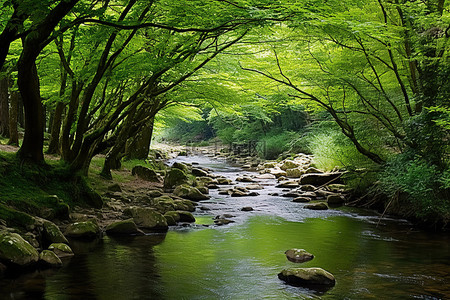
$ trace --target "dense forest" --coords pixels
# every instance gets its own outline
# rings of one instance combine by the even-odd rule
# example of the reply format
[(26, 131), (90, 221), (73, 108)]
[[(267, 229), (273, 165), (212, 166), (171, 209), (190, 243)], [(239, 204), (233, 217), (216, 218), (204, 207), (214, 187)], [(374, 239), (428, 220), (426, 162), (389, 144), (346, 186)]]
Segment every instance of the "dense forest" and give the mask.
[[(255, 140), (266, 145), (261, 155), (270, 160), (301, 152), (314, 154), (316, 167), (326, 170), (346, 170), (348, 184), (352, 186), (362, 203), (375, 202), (377, 206), (396, 208), (398, 213), (422, 222), (443, 225), (450, 219), (450, 56), (450, 2), (443, 0), (297, 1), (211, 0), (207, 1), (77, 0), (52, 1), (0, 0), (0, 131), (3, 143), (21, 146), (15, 156), (2, 155), (1, 203), (6, 203), (11, 182), (9, 163), (32, 170), (47, 170), (49, 178), (79, 175), (87, 177), (92, 158), (99, 153), (106, 155), (101, 173), (106, 178), (126, 159), (147, 159), (154, 131), (165, 139), (182, 143), (215, 139), (227, 143)], [(56, 165), (45, 160), (44, 153), (57, 155), (61, 162)]]

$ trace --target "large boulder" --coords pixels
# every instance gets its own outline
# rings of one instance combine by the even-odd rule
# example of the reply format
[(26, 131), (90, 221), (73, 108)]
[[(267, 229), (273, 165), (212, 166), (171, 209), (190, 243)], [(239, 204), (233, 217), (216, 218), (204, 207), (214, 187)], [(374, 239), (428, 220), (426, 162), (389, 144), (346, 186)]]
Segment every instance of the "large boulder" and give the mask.
[(164, 179), (164, 188), (168, 189), (172, 189), (176, 187), (177, 186), (184, 184), (188, 182), (188, 178), (186, 174), (181, 170), (176, 168), (173, 168), (169, 171), (168, 171)]
[(191, 200), (183, 199), (175, 200), (174, 199), (175, 210), (177, 210), (193, 212), (195, 211), (195, 204)]
[(298, 168), (287, 169), (286, 172), (286, 177), (291, 178), (300, 178), (305, 172), (302, 168), (298, 167)]
[(20, 235), (16, 233), (2, 232), (0, 235), (0, 261), (7, 265), (11, 264), (15, 266), (28, 266), (37, 263), (39, 259), (39, 254), (36, 249), (32, 246), (24, 239)]
[(300, 179), (300, 184), (303, 185), (312, 184), (310, 185), (319, 186), (324, 185), (328, 183), (340, 183), (339, 178), (342, 174), (343, 173), (336, 172), (334, 173), (311, 173), (302, 175)]
[(331, 206), (335, 207), (340, 206), (344, 204), (345, 200), (343, 196), (338, 194), (327, 195), (327, 202), (329, 206)]
[(73, 256), (74, 254), (71, 248), (67, 245), (63, 243), (52, 243), (48, 248), (48, 250), (52, 251), (60, 258)]
[(159, 175), (153, 170), (143, 166), (134, 166), (132, 170), (132, 175), (136, 175), (140, 178), (147, 181), (154, 182), (161, 182), (161, 179)]
[(132, 217), (136, 225), (140, 228), (152, 230), (164, 231), (168, 230), (168, 225), (166, 220), (162, 214), (152, 208), (138, 207), (131, 207), (124, 210), (124, 214), (128, 216)]
[(186, 173), (190, 172), (189, 171), (189, 167), (186, 164), (178, 162), (174, 162), (172, 166), (172, 168), (176, 168), (181, 170)]
[(174, 201), (171, 197), (167, 196), (162, 196), (155, 198), (152, 200), (152, 204), (155, 209), (162, 214), (166, 213), (167, 211), (171, 211), (175, 210), (175, 206)]
[(286, 171), (279, 169), (275, 168), (273, 169), (269, 169), (270, 171), (269, 173), (273, 175), (277, 178), (284, 176), (288, 175), (287, 174)]
[(297, 249), (293, 248), (286, 251), (285, 254), (288, 260), (295, 263), (301, 263), (309, 261), (313, 259), (314, 257), (314, 255), (310, 253), (303, 249)]
[(205, 200), (209, 199), (209, 196), (203, 194), (195, 187), (190, 186), (186, 185), (179, 185), (181, 186), (177, 186), (173, 192), (176, 196), (187, 199), (195, 201)]
[(322, 286), (331, 287), (335, 285), (336, 281), (334, 276), (330, 273), (321, 268), (288, 268), (290, 269), (285, 269), (280, 273), (278, 275), (279, 279), (280, 279), (291, 285), (308, 287), (311, 286)]
[(69, 244), (69, 243), (67, 239), (61, 231), (58, 226), (53, 223), (49, 221), (45, 220), (42, 227), (43, 229), (42, 234), (43, 242), (47, 245), (54, 243), (62, 243)]
[(65, 231), (65, 235), (71, 238), (88, 239), (94, 239), (100, 236), (101, 232), (101, 231), (98, 225), (93, 221), (85, 221), (81, 222), (76, 222), (71, 224), (67, 227)]
[(179, 221), (182, 222), (187, 222), (191, 223), (196, 221), (194, 216), (189, 212), (183, 211), (177, 211), (178, 214), (180, 218)]
[(140, 235), (145, 234), (140, 230), (139, 230), (137, 226), (134, 222), (133, 219), (126, 219), (128, 220), (117, 221), (111, 224), (106, 227), (106, 233), (109, 235)]
[(49, 267), (60, 267), (62, 266), (62, 262), (60, 258), (52, 251), (48, 250), (43, 250), (39, 255), (39, 262), (42, 266)]
[(289, 169), (293, 169), (299, 167), (300, 165), (300, 164), (294, 161), (290, 160), (285, 160), (280, 167), (280, 169), (284, 170), (285, 171)]

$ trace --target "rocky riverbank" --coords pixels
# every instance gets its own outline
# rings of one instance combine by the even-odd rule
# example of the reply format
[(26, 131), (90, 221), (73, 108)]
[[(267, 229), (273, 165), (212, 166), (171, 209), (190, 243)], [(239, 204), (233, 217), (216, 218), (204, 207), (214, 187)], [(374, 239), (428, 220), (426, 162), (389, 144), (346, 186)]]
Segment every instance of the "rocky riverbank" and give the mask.
[[(152, 232), (164, 233), (172, 226), (189, 226), (196, 220), (193, 214), (199, 201), (209, 199), (209, 189), (218, 189), (220, 194), (225, 194), (231, 197), (249, 197), (258, 195), (257, 191), (264, 188), (255, 181), (259, 179), (272, 179), (277, 180), (281, 195), (292, 198), (292, 202), (312, 202), (304, 207), (310, 209), (326, 209), (344, 204), (346, 198), (345, 187), (339, 183), (342, 172), (325, 173), (312, 167), (312, 159), (309, 155), (299, 154), (293, 158), (281, 161), (263, 162), (251, 157), (237, 159), (221, 152), (212, 154), (207, 149), (204, 154), (233, 160), (245, 169), (255, 171), (249, 176), (238, 177), (235, 182), (227, 178), (213, 174), (211, 170), (195, 164), (174, 163), (159, 170), (155, 170), (142, 166), (137, 166), (130, 170), (135, 179), (126, 182), (112, 183), (98, 189), (103, 205), (97, 208), (87, 207), (74, 207), (66, 219), (49, 220), (21, 213), (21, 221), (16, 224), (0, 219), (0, 274), (6, 274), (11, 271), (38, 268), (58, 267), (62, 265), (62, 261), (73, 254), (70, 248), (71, 241), (79, 239), (86, 240), (98, 239), (105, 235), (140, 235)], [(232, 223), (232, 216), (224, 214), (216, 217), (214, 221), (216, 226)], [(241, 211), (252, 211), (253, 207), (243, 207)], [(181, 150), (178, 154), (186, 154)]]

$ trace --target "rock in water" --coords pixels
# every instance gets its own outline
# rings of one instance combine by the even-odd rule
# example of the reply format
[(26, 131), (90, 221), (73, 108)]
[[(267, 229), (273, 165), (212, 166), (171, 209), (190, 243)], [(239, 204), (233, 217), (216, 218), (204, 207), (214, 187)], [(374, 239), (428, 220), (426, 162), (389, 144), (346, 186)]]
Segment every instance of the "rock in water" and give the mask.
[(17, 233), (0, 233), (0, 261), (6, 264), (12, 264), (16, 266), (28, 266), (38, 262), (39, 254), (36, 249), (32, 246)]
[(205, 200), (209, 199), (210, 197), (201, 193), (196, 187), (194, 187), (186, 185), (178, 185), (173, 192), (176, 196), (190, 200), (196, 201)]
[(162, 214), (151, 208), (137, 207), (131, 207), (124, 210), (124, 214), (132, 217), (136, 225), (140, 228), (148, 229), (153, 230), (157, 230), (168, 231), (168, 225), (166, 220)]
[(139, 230), (133, 220), (134, 219), (128, 219), (126, 220), (118, 221), (111, 224), (106, 227), (106, 233), (109, 235), (122, 235), (137, 234), (141, 235), (144, 234), (141, 230)]
[(53, 223), (49, 221), (45, 220), (43, 224), (43, 229), (42, 236), (47, 245), (54, 243), (62, 243), (69, 244), (68, 240), (66, 238), (60, 230), (58, 226)]
[(48, 250), (44, 250), (40, 253), (39, 257), (39, 261), (43, 266), (54, 267), (60, 267), (62, 266), (62, 262), (60, 258), (52, 251)]
[(85, 221), (83, 222), (78, 222), (70, 224), (67, 228), (65, 232), (65, 235), (72, 238), (89, 239), (93, 239), (98, 238), (101, 232), (100, 229), (98, 225), (92, 221)]
[(318, 286), (331, 287), (335, 285), (336, 281), (334, 276), (330, 273), (321, 268), (290, 268), (284, 270), (278, 274), (278, 278), (282, 280), (291, 285), (308, 287), (313, 286)]
[(304, 207), (305, 209), (316, 210), (327, 210), (328, 208), (327, 204), (326, 204), (322, 202), (318, 203), (317, 203), (306, 205)]
[(313, 259), (314, 257), (314, 255), (310, 253), (303, 249), (297, 249), (293, 248), (295, 249), (290, 249), (285, 252), (287, 259), (292, 262), (297, 263), (301, 263), (309, 261)]
[(61, 243), (52, 243), (48, 248), (48, 250), (50, 250), (54, 252), (57, 256), (61, 258), (64, 257), (69, 257), (74, 255), (73, 251), (72, 250), (68, 245)]

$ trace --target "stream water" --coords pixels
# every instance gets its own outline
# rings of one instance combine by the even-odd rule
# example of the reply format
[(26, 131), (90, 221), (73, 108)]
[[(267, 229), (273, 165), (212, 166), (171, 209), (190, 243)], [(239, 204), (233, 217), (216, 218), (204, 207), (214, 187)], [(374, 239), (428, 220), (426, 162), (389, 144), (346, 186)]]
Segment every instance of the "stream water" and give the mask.
[[(203, 202), (199, 205), (210, 210), (196, 210), (196, 225), (171, 229), (167, 234), (117, 238), (106, 237), (99, 241), (91, 243), (76, 242), (72, 243), (76, 256), (67, 261), (61, 269), (36, 272), (0, 281), (0, 299), (224, 299), (450, 299), (450, 240), (448, 235), (415, 230), (407, 221), (386, 217), (382, 219), (368, 211), (346, 208), (323, 211), (314, 211), (303, 209), (303, 204), (291, 202), (289, 198), (270, 196), (269, 193), (278, 192), (274, 180), (260, 180), (265, 189), (258, 191), (261, 196), (237, 198), (218, 195), (217, 191), (211, 190), (211, 199)], [(289, 248), (303, 248), (316, 256), (313, 260), (300, 265), (307, 267), (321, 267), (335, 275), (338, 284), (327, 292), (289, 286), (276, 277), (283, 268), (299, 266), (286, 260), (284, 253)], [(246, 173), (221, 161), (211, 160), (204, 157), (191, 157), (183, 159), (213, 169), (215, 173), (233, 179)], [(214, 226), (212, 217), (224, 213), (232, 214), (235, 222), (224, 226)], [(255, 211), (241, 212), (241, 207), (252, 206)]]

